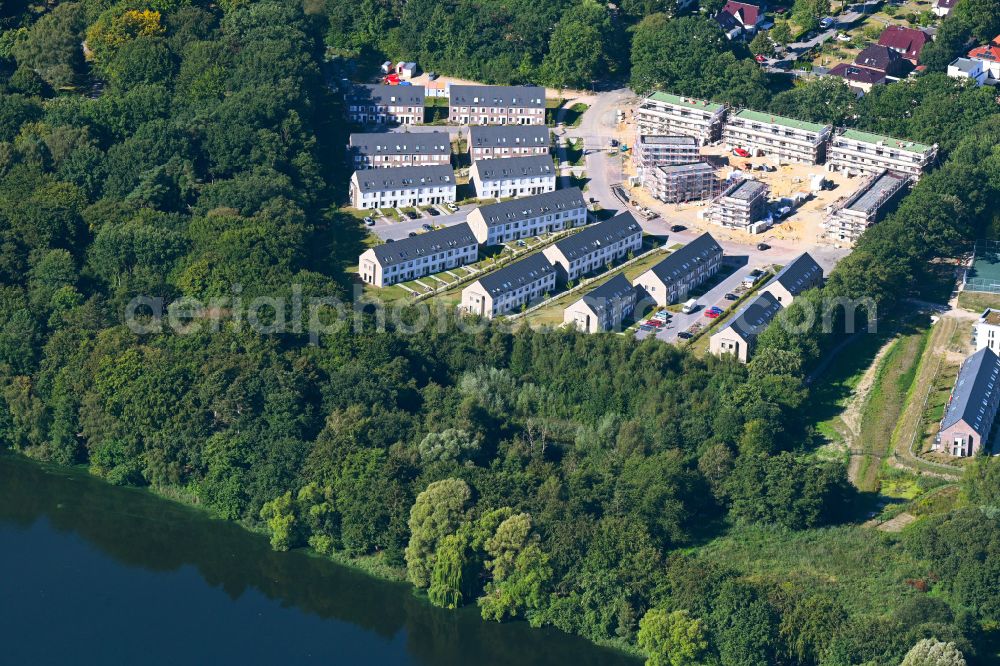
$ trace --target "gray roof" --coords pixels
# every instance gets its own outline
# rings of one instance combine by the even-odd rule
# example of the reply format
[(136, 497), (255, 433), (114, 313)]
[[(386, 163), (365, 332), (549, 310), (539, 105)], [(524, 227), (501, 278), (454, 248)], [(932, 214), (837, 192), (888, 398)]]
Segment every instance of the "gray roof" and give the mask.
[(644, 134), (639, 136), (639, 142), (644, 145), (666, 145), (685, 146), (697, 148), (697, 141), (694, 137), (688, 136), (666, 135), (658, 135)]
[(588, 226), (579, 232), (557, 241), (554, 245), (567, 259), (571, 261), (591, 253), (603, 246), (607, 246), (626, 238), (642, 233), (642, 229), (630, 212), (625, 212), (602, 222)]
[(542, 253), (536, 253), (479, 278), (478, 282), (488, 293), (491, 297), (495, 297), (532, 283), (547, 275), (555, 272), (555, 268)]
[(677, 250), (650, 269), (659, 279), (665, 283), (673, 282), (679, 277), (688, 273), (699, 263), (706, 262), (715, 255), (721, 255), (723, 251), (721, 247), (709, 233), (704, 233), (683, 247)]
[(948, 428), (963, 420), (984, 439), (989, 433), (983, 431), (989, 427), (993, 415), (989, 411), (995, 411), (990, 397), (993, 392), (1000, 389), (997, 384), (1000, 373), (1000, 358), (990, 348), (984, 348), (969, 356), (962, 365), (941, 424), (941, 430)]
[(409, 189), (421, 186), (454, 186), (456, 181), (453, 169), (448, 165), (429, 165), (425, 166), (413, 166), (379, 169), (369, 169), (356, 171), (355, 176), (362, 193)]
[(762, 194), (766, 194), (768, 190), (768, 186), (763, 182), (751, 179), (744, 179), (736, 182), (731, 185), (724, 191), (723, 196), (741, 200), (751, 201)]
[(384, 267), (408, 261), (418, 257), (425, 256), (453, 248), (462, 248), (472, 245), (478, 245), (475, 237), (467, 223), (463, 223), (431, 231), (377, 246), (372, 249), (380, 264)]
[(808, 252), (804, 252), (782, 268), (769, 284), (780, 283), (793, 297), (798, 295), (815, 284), (817, 278), (822, 278), (823, 270)]
[(397, 154), (418, 155), (450, 155), (450, 138), (447, 132), (412, 133), (406, 132), (397, 133), (389, 132), (374, 132), (372, 133), (351, 133), (349, 140), (349, 146), (355, 153), (363, 155), (393, 155)]
[(449, 89), (450, 105), (455, 106), (484, 106), (530, 108), (545, 108), (545, 88), (534, 86), (497, 86), (475, 85), (458, 85), (452, 84)]
[(382, 84), (363, 84), (353, 86), (348, 95), (348, 101), (355, 103), (364, 103), (387, 106), (423, 106), (425, 102), (425, 88), (421, 85), (402, 86)]
[(895, 192), (909, 181), (910, 177), (889, 171), (884, 171), (879, 177), (871, 181), (864, 187), (858, 190), (851, 196), (844, 207), (857, 212), (869, 213), (875, 211), (885, 203), (886, 195)]
[(768, 292), (763, 292), (741, 309), (725, 327), (731, 329), (743, 339), (749, 342), (765, 330), (768, 325), (783, 307), (781, 303)]
[(481, 181), (489, 181), (516, 178), (551, 176), (555, 175), (554, 163), (551, 157), (547, 155), (531, 155), (515, 157), (481, 160), (477, 160), (474, 165)]
[(980, 61), (963, 57), (959, 57), (949, 64), (950, 67), (954, 67), (960, 71), (969, 74), (981, 70), (982, 66), (982, 62)]
[(469, 143), (470, 147), (537, 146), (546, 147), (550, 146), (550, 135), (549, 130), (546, 126), (536, 125), (496, 125), (492, 126), (475, 126), (470, 128)]
[(586, 203), (580, 189), (575, 187), (483, 206), (478, 209), (488, 227), (526, 220), (550, 213), (585, 208)]
[(702, 161), (684, 163), (654, 167), (664, 174), (679, 174), (699, 172), (709, 172), (714, 173), (714, 169), (708, 162)]
[(598, 287), (589, 292), (580, 299), (596, 313), (599, 313), (614, 303), (629, 297), (635, 289), (623, 274), (619, 273), (614, 277)]

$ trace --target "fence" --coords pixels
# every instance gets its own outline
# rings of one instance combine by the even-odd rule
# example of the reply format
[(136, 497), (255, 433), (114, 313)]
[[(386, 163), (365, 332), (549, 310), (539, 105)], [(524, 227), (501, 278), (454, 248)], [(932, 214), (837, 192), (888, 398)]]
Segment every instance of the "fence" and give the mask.
[(1000, 241), (982, 239), (976, 242), (973, 259), (970, 267), (966, 269), (963, 284), (964, 291), (1000, 294)]

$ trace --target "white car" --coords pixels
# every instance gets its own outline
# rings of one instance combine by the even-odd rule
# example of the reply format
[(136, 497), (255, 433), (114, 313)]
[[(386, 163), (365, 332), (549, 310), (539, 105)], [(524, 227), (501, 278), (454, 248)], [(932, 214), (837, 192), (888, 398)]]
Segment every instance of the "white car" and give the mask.
[(834, 22), (833, 18), (826, 17), (819, 20), (819, 27), (823, 29), (827, 29), (833, 26)]

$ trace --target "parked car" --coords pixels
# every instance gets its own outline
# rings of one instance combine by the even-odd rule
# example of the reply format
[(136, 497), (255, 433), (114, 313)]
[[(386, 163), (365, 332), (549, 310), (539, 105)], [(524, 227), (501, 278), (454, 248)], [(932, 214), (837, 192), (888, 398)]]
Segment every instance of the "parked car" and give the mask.
[(435, 207), (431, 207), (427, 209), (427, 212), (432, 216), (436, 216), (440, 215), (440, 213)]
[(653, 319), (660, 321), (666, 321), (670, 319), (670, 315), (666, 310), (661, 310), (653, 315)]
[(659, 320), (653, 319), (645, 321), (645, 325), (650, 326), (657, 328), (661, 327), (665, 324)]
[(391, 238), (385, 240), (386, 243), (391, 243), (395, 242), (395, 240)]
[(651, 326), (644, 324), (639, 325), (639, 330), (648, 332), (651, 331), (655, 330), (655, 328)]
[(733, 149), (733, 154), (743, 158), (747, 158), (751, 157), (750, 152), (742, 148), (736, 147), (738, 148)]
[(410, 237), (414, 237), (418, 235), (415, 231), (413, 232), (409, 232), (408, 236)]
[(678, 333), (678, 338), (683, 339), (690, 339), (692, 336), (693, 338), (692, 334), (686, 331), (682, 331)]
[(771, 248), (772, 247), (768, 244), (763, 242), (757, 244), (756, 249), (759, 251), (765, 251)]
[(610, 144), (612, 148), (616, 148), (619, 147), (619, 141), (616, 139), (611, 139), (611, 140)]
[(710, 310), (706, 310), (704, 314), (705, 317), (714, 319), (719, 317), (721, 313), (714, 311)]
[(428, 80), (432, 81), (436, 80), (439, 76), (436, 72), (428, 72), (427, 74)]
[(370, 216), (366, 216), (364, 219), (364, 223), (368, 226), (373, 226), (375, 222), (374, 223), (374, 219)]
[(690, 299), (686, 301), (682, 307), (682, 313), (686, 314), (690, 314), (696, 311), (700, 307), (695, 299)]
[(419, 216), (416, 212), (412, 211), (407, 211), (405, 214), (407, 218), (411, 220), (415, 220), (419, 218)]
[(779, 219), (782, 219), (788, 215), (789, 215), (792, 209), (788, 206), (782, 206), (775, 212), (775, 216)]
[(820, 28), (825, 29), (823, 30), (830, 28), (834, 23), (834, 19), (829, 17), (825, 17), (819, 20), (819, 24)]
[(755, 57), (756, 62), (761, 63), (761, 64), (766, 63), (767, 59), (765, 55), (761, 54), (757, 54)]
[(725, 294), (724, 298), (729, 301), (734, 301), (738, 300), (738, 296), (735, 294), (730, 292), (730, 293)]
[(455, 212), (458, 210), (458, 206), (456, 204), (452, 203), (448, 203), (444, 204), (447, 209), (453, 212)]
[(717, 306), (713, 306), (708, 310), (716, 312), (721, 314), (724, 311), (722, 307)]
[(670, 231), (673, 232), (680, 232), (686, 230), (686, 227), (683, 225), (675, 224), (670, 227)]

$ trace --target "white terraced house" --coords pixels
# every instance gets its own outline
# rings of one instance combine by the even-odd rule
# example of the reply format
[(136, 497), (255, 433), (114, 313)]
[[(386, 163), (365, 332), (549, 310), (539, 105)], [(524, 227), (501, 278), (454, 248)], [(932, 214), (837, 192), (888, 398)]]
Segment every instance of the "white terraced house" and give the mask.
[(597, 270), (605, 265), (626, 257), (629, 253), (638, 251), (642, 245), (642, 229), (631, 213), (626, 212), (600, 223), (595, 224), (567, 237), (544, 249), (543, 253), (558, 270), (560, 281), (564, 283)]
[(658, 305), (663, 306), (685, 300), (692, 289), (705, 282), (717, 273), (722, 263), (723, 251), (721, 247), (710, 234), (705, 233), (671, 254), (633, 281), (636, 287), (641, 287)]
[(495, 159), (536, 155), (546, 155), (550, 154), (551, 137), (547, 127), (535, 125), (525, 126), (516, 125), (514, 126), (492, 126), (470, 127), (469, 132), (468, 149), (471, 163), (481, 159)]
[(642, 101), (636, 111), (636, 118), (639, 134), (681, 135), (694, 137), (702, 145), (714, 142), (720, 137), (726, 110), (725, 105), (663, 92), (654, 92)]
[(514, 198), (556, 191), (556, 172), (552, 158), (548, 154), (504, 159), (478, 160), (474, 163), (469, 172), (469, 177), (478, 197), (482, 199), (493, 198)]
[(724, 140), (729, 149), (740, 148), (748, 151), (753, 155), (760, 153), (773, 156), (785, 161), (812, 164), (818, 164), (824, 160), (826, 143), (832, 134), (832, 126), (779, 116), (768, 113), (745, 109), (730, 115), (724, 129)]
[(586, 224), (588, 218), (586, 203), (581, 191), (576, 187), (479, 207), (470, 212), (466, 220), (478, 241), (485, 245), (497, 245), (548, 233), (554, 233)]
[(425, 89), (421, 86), (395, 86), (379, 84), (355, 85), (348, 94), (347, 99), (348, 118), (353, 122), (361, 124), (375, 124), (380, 125), (393, 124), (406, 125), (424, 123)]
[(351, 178), (350, 191), (352, 206), (358, 209), (396, 208), (451, 203), (456, 200), (456, 180), (452, 166), (423, 166), (401, 167), (389, 169), (368, 169), (356, 171)]
[(621, 272), (617, 275), (570, 305), (564, 311), (564, 324), (571, 324), (578, 330), (588, 333), (593, 333), (619, 330), (623, 321), (633, 313), (637, 299), (637, 291)]
[(388, 243), (367, 250), (359, 256), (359, 272), (363, 281), (378, 287), (384, 287), (462, 266), (477, 261), (479, 245), (466, 223), (436, 230)]
[(521, 307), (539, 299), (554, 289), (556, 284), (556, 269), (543, 254), (539, 253), (527, 257), (481, 277), (462, 291), (461, 308), (467, 312), (489, 318), (518, 311)]
[(545, 88), (533, 86), (506, 86), (460, 85), (452, 84), (449, 88), (449, 122), (465, 125), (545, 125)]
[(832, 138), (828, 158), (828, 168), (867, 175), (876, 175), (886, 169), (911, 176), (916, 179), (933, 163), (937, 154), (937, 144), (929, 145), (851, 129), (840, 131)]
[(882, 172), (869, 178), (849, 197), (834, 204), (833, 211), (825, 222), (826, 235), (829, 239), (846, 245), (855, 243), (864, 231), (881, 219), (887, 209), (906, 193), (912, 177), (907, 175), (884, 170)]
[(354, 169), (383, 168), (409, 166), (450, 165), (451, 151), (450, 137), (447, 132), (412, 133), (376, 132), (372, 133), (354, 133), (350, 135), (348, 148), (353, 160)]

